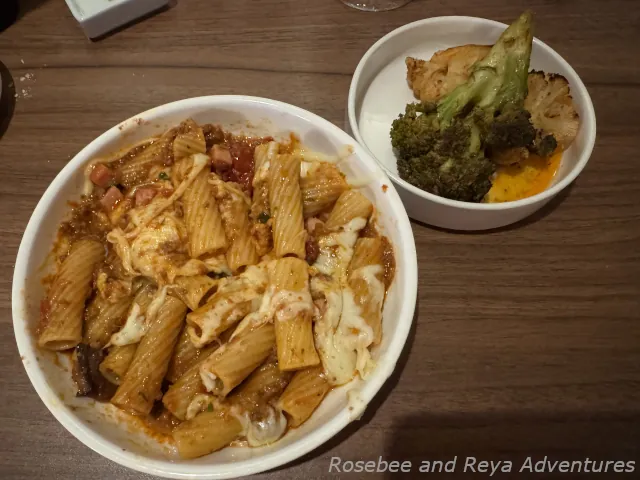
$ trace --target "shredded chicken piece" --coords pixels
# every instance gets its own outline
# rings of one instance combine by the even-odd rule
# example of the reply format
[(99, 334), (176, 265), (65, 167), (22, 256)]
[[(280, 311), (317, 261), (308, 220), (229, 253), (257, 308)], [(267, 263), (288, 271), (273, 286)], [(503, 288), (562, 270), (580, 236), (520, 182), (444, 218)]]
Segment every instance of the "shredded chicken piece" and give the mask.
[(464, 45), (436, 52), (429, 61), (422, 60), (410, 57), (406, 57), (407, 73), (407, 81), (415, 96), (422, 101), (435, 102), (458, 86), (464, 83), (469, 77), (471, 68), (475, 63), (485, 57), (490, 50), (492, 46), (478, 45)]

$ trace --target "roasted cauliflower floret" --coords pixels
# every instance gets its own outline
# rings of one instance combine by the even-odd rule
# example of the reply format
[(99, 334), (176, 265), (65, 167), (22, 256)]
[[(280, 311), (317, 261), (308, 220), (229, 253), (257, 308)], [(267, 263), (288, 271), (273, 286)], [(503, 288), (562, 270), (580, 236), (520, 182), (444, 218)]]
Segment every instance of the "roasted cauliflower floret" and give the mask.
[(429, 61), (422, 60), (410, 57), (406, 58), (405, 62), (407, 66), (407, 81), (415, 96), (423, 102), (435, 102), (458, 86), (466, 82), (469, 78), (471, 67), (479, 60), (483, 59), (490, 50), (492, 46), (476, 45), (464, 45), (436, 52)]
[(566, 78), (558, 74), (550, 74), (539, 71), (532, 71), (528, 77), (528, 94), (525, 100), (524, 108), (531, 113), (531, 120), (536, 129), (542, 130), (545, 134), (549, 134), (554, 136), (558, 144), (563, 150), (569, 147), (577, 135), (579, 124), (579, 116), (575, 109), (570, 92), (570, 88)]

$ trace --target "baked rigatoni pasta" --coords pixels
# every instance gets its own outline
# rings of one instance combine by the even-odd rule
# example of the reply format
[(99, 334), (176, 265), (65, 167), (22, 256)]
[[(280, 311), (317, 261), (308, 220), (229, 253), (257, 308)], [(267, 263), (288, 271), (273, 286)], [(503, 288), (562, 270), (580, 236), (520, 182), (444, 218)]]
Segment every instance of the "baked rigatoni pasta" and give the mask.
[(133, 299), (131, 296), (123, 296), (112, 301), (97, 293), (86, 309), (83, 342), (94, 348), (103, 348), (109, 341), (111, 337), (123, 324), (125, 320)]
[(201, 304), (208, 294), (215, 291), (219, 283), (219, 279), (214, 279), (206, 275), (195, 275), (191, 276), (182, 276), (175, 278), (174, 284), (176, 288), (172, 292), (185, 303), (190, 310), (196, 310)]
[(53, 282), (47, 298), (43, 303), (43, 310), (38, 341), (38, 346), (51, 350), (64, 350), (75, 347), (82, 339), (84, 303), (91, 292), (91, 283), (96, 267), (104, 258), (104, 247), (100, 242), (89, 239), (78, 240), (72, 247), (68, 255), (63, 261)]
[(348, 224), (356, 219), (368, 219), (373, 211), (373, 205), (363, 194), (355, 190), (347, 190), (339, 196), (326, 222), (325, 227), (330, 231)]
[(244, 272), (237, 276), (222, 279), (215, 294), (202, 306), (188, 314), (187, 318), (188, 330), (191, 340), (196, 347), (200, 348), (218, 339), (220, 335), (258, 307), (259, 302), (267, 286), (267, 275), (265, 266), (251, 266)]
[(361, 318), (353, 300), (353, 295), (348, 285), (346, 273), (354, 252), (354, 248), (360, 233), (364, 229), (373, 210), (371, 202), (358, 191), (348, 190), (339, 197), (328, 217), (325, 227), (325, 232), (319, 239), (319, 255), (313, 267), (320, 273), (311, 280), (312, 294), (321, 301), (322, 308), (314, 325), (315, 342), (328, 382), (333, 385), (341, 385), (350, 381), (358, 374), (364, 376), (371, 363), (368, 347), (373, 341), (373, 331)]
[(172, 353), (183, 323), (187, 308), (179, 299), (169, 296), (161, 308), (153, 324), (138, 346), (131, 364), (111, 401), (116, 406), (135, 415), (146, 415), (150, 413), (154, 402), (161, 397), (161, 382), (165, 376)]
[(192, 419), (184, 422), (175, 428), (173, 434), (178, 451), (181, 457), (186, 459), (199, 457), (221, 449), (240, 436), (243, 431), (243, 426), (241, 420), (227, 409), (221, 411), (203, 412)]
[(117, 180), (126, 188), (132, 188), (144, 182), (148, 177), (151, 171), (154, 166), (163, 165), (171, 161), (169, 157), (176, 134), (175, 128), (168, 131), (158, 139), (135, 148), (116, 161), (109, 164), (108, 168), (113, 171), (111, 181)]
[(269, 358), (248, 377), (233, 393), (229, 398), (230, 402), (241, 407), (246, 411), (250, 411), (254, 408), (258, 407), (265, 402), (269, 402), (278, 398), (288, 385), (294, 372), (284, 371), (279, 368), (279, 364), (276, 357)]
[(269, 202), (273, 222), (274, 249), (277, 257), (283, 257), (289, 255), (305, 258), (306, 253), (305, 246), (307, 235), (304, 225), (302, 209), (302, 200), (300, 188), (300, 170), (301, 160), (298, 156), (290, 154), (276, 154), (271, 162), (269, 177)]
[(171, 358), (166, 376), (167, 380), (172, 383), (176, 382), (190, 367), (196, 363), (202, 351), (194, 345), (190, 338), (188, 328), (185, 324), (179, 337), (175, 347)]
[(102, 362), (100, 363), (99, 370), (108, 381), (115, 385), (119, 385), (124, 377), (130, 366), (138, 346), (137, 344), (130, 344), (122, 346), (114, 346), (109, 349), (108, 353)]
[(313, 365), (317, 365), (320, 361), (315, 349), (312, 325), (312, 319), (314, 312), (314, 307), (309, 290), (308, 264), (304, 261), (293, 257), (286, 257), (273, 262), (269, 269), (270, 284), (273, 289), (272, 305), (276, 337), (278, 362), (281, 370), (297, 370)]
[(179, 128), (176, 136), (173, 142), (173, 156), (176, 161), (196, 153), (206, 154), (206, 143), (203, 131), (192, 119), (188, 119), (181, 124)]
[(209, 177), (215, 197), (218, 202), (226, 236), (230, 244), (226, 254), (228, 264), (233, 272), (238, 272), (245, 267), (258, 263), (259, 257), (251, 233), (251, 227), (249, 218), (250, 202), (247, 194), (243, 192), (239, 184), (224, 181), (214, 174)]
[(206, 390), (216, 395), (224, 397), (250, 375), (253, 370), (257, 367), (273, 352), (275, 345), (275, 334), (273, 325), (266, 324), (240, 335), (218, 349), (200, 365), (200, 375)]
[(255, 164), (255, 173), (252, 184), (253, 188), (252, 201), (250, 213), (250, 217), (252, 222), (252, 234), (256, 248), (257, 254), (261, 256), (265, 255), (271, 251), (273, 247), (273, 242), (271, 214), (271, 209), (269, 203), (269, 181), (271, 164), (276, 155), (278, 155), (279, 145), (276, 141), (256, 147), (254, 158)]
[(359, 308), (361, 316), (373, 331), (373, 344), (379, 344), (382, 334), (382, 310), (385, 294), (385, 285), (384, 278), (385, 274), (384, 263), (385, 241), (380, 237), (368, 238), (359, 238), (355, 245), (353, 257), (348, 269), (348, 285), (353, 295), (355, 305)]
[(303, 214), (305, 218), (309, 218), (331, 209), (342, 193), (350, 188), (343, 175), (336, 166), (332, 164), (324, 163), (317, 166), (303, 176), (301, 176), (300, 183), (303, 205)]
[(226, 251), (228, 244), (222, 225), (222, 220), (212, 187), (208, 182), (209, 172), (203, 170), (185, 191), (183, 195), (184, 223), (187, 229), (189, 253), (192, 258), (197, 258), (207, 254), (213, 254)]
[(145, 282), (138, 290), (135, 295), (128, 310), (125, 322), (123, 327), (112, 335), (107, 345), (112, 345), (121, 346), (138, 343), (144, 334), (144, 332), (148, 327), (148, 312), (154, 299), (158, 292), (158, 289), (153, 284)]
[(290, 426), (295, 427), (299, 426), (307, 420), (322, 401), (327, 392), (330, 390), (331, 386), (325, 377), (323, 368), (319, 366), (304, 369), (296, 372), (291, 381), (280, 398), (278, 403), (280, 408), (288, 415)]
[(217, 346), (208, 347), (202, 351), (196, 362), (171, 385), (163, 396), (162, 401), (166, 409), (170, 411), (175, 417), (181, 420), (185, 419), (190, 404), (196, 395), (206, 393), (206, 389), (200, 378), (200, 365), (214, 352)]
[(271, 444), (309, 419), (330, 390), (357, 377), (365, 378), (375, 365), (373, 349), (382, 337), (382, 308), (393, 274), (393, 253), (388, 242), (376, 229), (374, 207), (367, 195), (349, 185), (339, 168), (340, 160), (304, 148), (293, 136), (286, 141), (236, 136), (215, 125), (199, 125), (190, 118), (170, 130), (105, 157), (95, 158), (85, 171), (88, 178), (84, 196), (61, 227), (56, 252), (65, 252), (43, 304), (38, 343), (43, 348), (63, 350), (72, 349), (72, 375), (78, 395), (90, 396), (143, 419), (152, 431), (170, 436), (182, 458), (195, 458), (234, 444), (255, 447)]

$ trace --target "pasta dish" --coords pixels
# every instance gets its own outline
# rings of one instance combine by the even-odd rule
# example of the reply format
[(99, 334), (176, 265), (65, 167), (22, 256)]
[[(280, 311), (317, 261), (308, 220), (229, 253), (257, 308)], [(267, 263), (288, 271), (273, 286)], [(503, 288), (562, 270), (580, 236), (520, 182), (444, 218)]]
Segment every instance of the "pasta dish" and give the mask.
[(395, 269), (392, 246), (376, 228), (374, 205), (344, 179), (337, 159), (308, 150), (293, 136), (287, 141), (234, 135), (213, 124), (199, 125), (190, 119), (158, 136), (149, 138), (111, 156), (94, 159), (86, 169), (86, 192), (61, 225), (53, 253), (57, 265), (41, 307), (41, 318), (37, 333), (40, 349), (72, 352), (72, 375), (78, 394), (106, 401), (132, 415), (163, 422), (183, 459), (203, 456), (229, 445), (261, 446), (274, 442), (307, 420), (333, 387), (346, 384), (356, 377), (366, 378), (375, 365), (370, 352), (382, 339), (382, 309)]

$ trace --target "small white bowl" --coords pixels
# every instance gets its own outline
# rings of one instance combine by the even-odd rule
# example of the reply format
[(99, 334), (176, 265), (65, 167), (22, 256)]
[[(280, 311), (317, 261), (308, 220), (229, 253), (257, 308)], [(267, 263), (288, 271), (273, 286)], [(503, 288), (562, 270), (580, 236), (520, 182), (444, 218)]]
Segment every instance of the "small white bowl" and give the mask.
[[(300, 108), (272, 100), (242, 96), (210, 96), (179, 101), (149, 110), (114, 127), (93, 141), (69, 162), (47, 189), (32, 215), (21, 242), (15, 266), (12, 295), (14, 330), (20, 354), (31, 382), (47, 407), (64, 427), (86, 445), (107, 458), (138, 471), (173, 478), (206, 479), (239, 477), (275, 468), (303, 455), (325, 442), (352, 421), (356, 420), (393, 371), (407, 338), (413, 318), (417, 287), (417, 265), (415, 245), (409, 220), (399, 197), (386, 175), (377, 164), (351, 137), (329, 122)], [(310, 419), (271, 446), (260, 448), (228, 448), (196, 460), (179, 460), (171, 448), (161, 445), (139, 429), (131, 419), (110, 404), (98, 404), (84, 398), (76, 398), (65, 356), (47, 353), (37, 349), (32, 331), (39, 319), (39, 303), (44, 294), (41, 279), (47, 272), (45, 266), (59, 224), (68, 209), (67, 201), (78, 198), (83, 184), (83, 166), (94, 157), (106, 154), (166, 129), (189, 117), (200, 123), (219, 123), (232, 132), (288, 138), (289, 131), (295, 132), (306, 145), (325, 154), (334, 155), (344, 151), (344, 146), (353, 145), (353, 154), (339, 165), (350, 180), (367, 178), (368, 182), (361, 190), (375, 204), (379, 214), (379, 224), (394, 246), (397, 270), (384, 307), (382, 344), (372, 352), (378, 364), (367, 380), (354, 382), (331, 391)]]
[(464, 44), (493, 44), (508, 25), (499, 22), (475, 17), (452, 16), (431, 18), (411, 23), (392, 31), (374, 44), (361, 59), (353, 76), (348, 97), (348, 123), (354, 136), (377, 160), (394, 182), (411, 218), (439, 227), (458, 230), (482, 230), (500, 227), (519, 221), (539, 209), (570, 184), (584, 168), (592, 152), (596, 136), (596, 120), (593, 106), (586, 88), (574, 69), (556, 52), (538, 39), (534, 39), (530, 68), (564, 75), (569, 82), (573, 99), (580, 117), (580, 130), (573, 144), (564, 152), (559, 169), (552, 183), (545, 191), (528, 198), (511, 202), (491, 204), (462, 202), (448, 199), (426, 192), (401, 179), (398, 174), (395, 155), (392, 150), (389, 133), (392, 121), (405, 111), (405, 104), (417, 101), (407, 84), (405, 59), (408, 55), (428, 60), (436, 51)]

